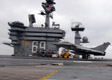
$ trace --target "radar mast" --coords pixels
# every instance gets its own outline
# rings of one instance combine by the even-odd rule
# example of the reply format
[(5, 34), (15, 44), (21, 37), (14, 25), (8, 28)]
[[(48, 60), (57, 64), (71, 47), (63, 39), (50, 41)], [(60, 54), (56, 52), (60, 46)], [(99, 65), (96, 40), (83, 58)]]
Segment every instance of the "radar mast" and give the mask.
[(50, 28), (50, 18), (53, 18), (53, 15), (52, 14), (55, 10), (54, 4), (57, 4), (53, 1), (55, 0), (46, 0), (46, 2), (42, 2), (42, 6), (44, 9), (45, 10), (41, 12), (41, 15), (45, 15), (46, 16), (45, 23), (45, 28)]

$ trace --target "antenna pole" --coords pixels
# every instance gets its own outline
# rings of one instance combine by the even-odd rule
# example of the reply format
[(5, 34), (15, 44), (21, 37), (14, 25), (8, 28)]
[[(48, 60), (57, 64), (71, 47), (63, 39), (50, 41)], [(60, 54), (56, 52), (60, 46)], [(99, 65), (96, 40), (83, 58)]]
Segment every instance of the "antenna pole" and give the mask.
[(51, 14), (46, 14), (46, 19), (45, 24), (45, 28), (49, 28), (50, 26), (50, 16), (49, 15)]
[[(71, 24), (73, 25), (72, 26), (71, 30), (74, 31), (75, 31), (75, 41), (74, 41), (76, 45), (80, 45), (81, 41), (80, 42), (81, 37), (79, 32), (82, 31), (86, 30), (85, 29), (84, 27), (80, 27), (80, 25), (83, 25), (79, 22), (75, 22)], [(74, 26), (74, 24), (75, 24), (75, 25)]]
[(44, 15), (46, 15), (45, 24), (45, 28), (50, 28), (50, 18), (51, 12), (52, 14), (55, 10), (54, 4), (57, 4), (53, 1), (55, 0), (46, 0), (46, 2), (44, 2), (43, 1), (42, 6), (44, 9), (45, 10)]

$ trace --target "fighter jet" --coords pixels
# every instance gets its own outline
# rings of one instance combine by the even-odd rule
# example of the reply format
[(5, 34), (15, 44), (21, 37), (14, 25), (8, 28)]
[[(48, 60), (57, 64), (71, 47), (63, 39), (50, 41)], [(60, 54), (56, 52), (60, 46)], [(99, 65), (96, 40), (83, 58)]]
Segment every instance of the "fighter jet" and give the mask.
[(74, 44), (69, 42), (65, 42), (55, 43), (54, 45), (58, 46), (57, 47), (57, 48), (62, 47), (67, 48), (65, 49), (73, 50), (74, 54), (82, 55), (82, 59), (88, 59), (90, 55), (99, 56), (105, 56), (106, 52), (105, 51), (110, 44), (109, 42), (103, 43), (103, 44), (98, 46), (94, 48), (90, 48), (82, 46), (81, 43), (89, 43), (88, 38), (86, 37), (81, 38), (79, 31), (84, 31), (85, 29), (85, 28), (81, 26), (83, 25), (79, 22), (76, 22), (71, 25), (75, 26), (76, 27), (72, 27), (71, 30), (74, 31), (75, 31), (75, 43)]
[(67, 49), (72, 50), (72, 53), (80, 55), (82, 55), (82, 59), (89, 59), (87, 58), (91, 55), (98, 56), (105, 56), (106, 52), (105, 51), (110, 44), (109, 42), (103, 43), (103, 44), (98, 46), (94, 48), (90, 48), (79, 45), (72, 44), (69, 42), (59, 42), (61, 43), (56, 43), (53, 45), (57, 45), (57, 48), (63, 47)]

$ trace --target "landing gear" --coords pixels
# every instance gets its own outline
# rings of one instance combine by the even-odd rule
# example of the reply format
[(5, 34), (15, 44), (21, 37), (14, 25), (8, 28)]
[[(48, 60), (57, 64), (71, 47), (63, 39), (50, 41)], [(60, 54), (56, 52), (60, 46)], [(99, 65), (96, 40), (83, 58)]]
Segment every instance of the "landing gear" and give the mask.
[(83, 56), (82, 54), (82, 59), (87, 59), (91, 56), (88, 54), (84, 54)]

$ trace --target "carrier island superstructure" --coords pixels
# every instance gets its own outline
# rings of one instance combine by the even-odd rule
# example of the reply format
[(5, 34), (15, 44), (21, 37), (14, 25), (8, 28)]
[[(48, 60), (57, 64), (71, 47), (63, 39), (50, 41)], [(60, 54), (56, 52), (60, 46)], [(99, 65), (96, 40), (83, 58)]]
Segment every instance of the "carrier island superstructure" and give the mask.
[(60, 30), (60, 26), (59, 24), (55, 24), (55, 22), (52, 23), (52, 27), (50, 27), (50, 18), (53, 18), (53, 14), (52, 14), (55, 10), (55, 9), (54, 5), (57, 4), (53, 1), (55, 0), (46, 0), (46, 2), (42, 2), (42, 6), (44, 10), (39, 14), (46, 17), (45, 20), (45, 24), (41, 25), (41, 27), (34, 27), (33, 24), (34, 23), (36, 22), (35, 17), (35, 15), (33, 14), (29, 14), (29, 26), (25, 26), (24, 23), (16, 21), (12, 22), (10, 22), (8, 23), (10, 27), (9, 31), (9, 35), (11, 40), (11, 44), (9, 45), (13, 46), (14, 50), (14, 56), (25, 56), (36, 55), (38, 52), (39, 54), (44, 56), (44, 52), (45, 53), (49, 55), (50, 55), (50, 52), (56, 53), (57, 50), (56, 45), (53, 44), (56, 43), (60, 41), (60, 40), (64, 38), (65, 34), (65, 31), (61, 29)]

